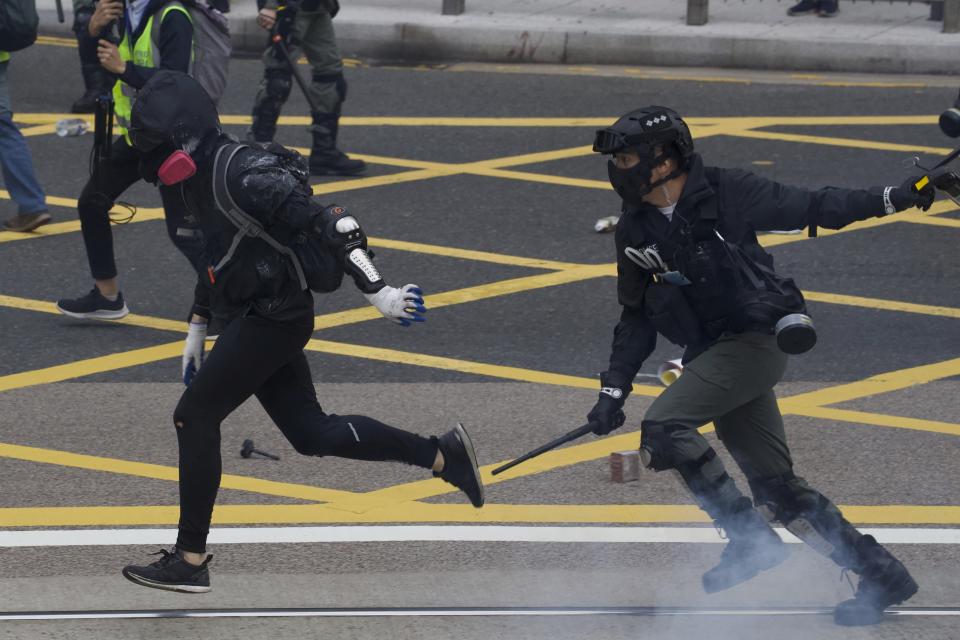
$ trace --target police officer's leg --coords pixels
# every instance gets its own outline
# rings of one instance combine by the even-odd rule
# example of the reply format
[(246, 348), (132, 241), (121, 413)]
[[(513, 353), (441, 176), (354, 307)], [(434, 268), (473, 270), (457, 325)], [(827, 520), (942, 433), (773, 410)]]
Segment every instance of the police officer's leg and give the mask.
[(757, 508), (769, 518), (777, 520), (789, 531), (815, 550), (830, 558), (840, 566), (860, 574), (864, 585), (858, 599), (842, 604), (837, 611), (838, 623), (861, 624), (879, 621), (881, 609), (910, 597), (918, 588), (905, 568), (871, 536), (865, 536), (855, 529), (828, 498), (808, 485), (804, 479), (794, 474), (792, 462), (775, 396), (772, 392), (724, 417), (718, 424), (718, 433), (748, 479)]
[(310, 92), (316, 110), (312, 115), (311, 131), (313, 139), (310, 160), (310, 170), (313, 175), (357, 175), (365, 172), (366, 166), (363, 161), (350, 158), (337, 148), (337, 141), (342, 104), (347, 97), (347, 85), (343, 72), (342, 60), (336, 42), (332, 19), (329, 13), (321, 11), (304, 14), (303, 48), (312, 69)]
[(238, 406), (257, 391), (277, 370), (302, 351), (311, 333), (311, 326), (307, 323), (279, 323), (254, 315), (248, 315), (232, 321), (222, 333), (178, 403), (174, 416), (179, 448), (180, 518), (177, 546), (181, 550), (199, 554), (204, 552), (213, 508), (221, 477), (220, 423)]
[(139, 155), (122, 137), (114, 141), (110, 162), (102, 167), (99, 184), (95, 184), (92, 178), (86, 183), (78, 201), (78, 212), (81, 223), (81, 229), (91, 273), (97, 285), (88, 295), (79, 298), (58, 300), (58, 307), (61, 312), (76, 317), (111, 319), (123, 317), (128, 311), (115, 281), (117, 275), (109, 213), (116, 199), (131, 186), (141, 179), (138, 167)]
[(697, 430), (700, 426), (717, 419), (769, 392), (782, 375), (785, 365), (785, 356), (777, 350), (773, 337), (756, 334), (741, 334), (723, 337), (709, 349), (687, 365), (684, 374), (658, 397), (648, 410), (641, 424), (641, 455), (647, 467), (657, 470), (676, 470), (699, 504), (727, 534), (729, 541), (720, 565), (746, 563), (743, 571), (729, 575), (707, 572), (704, 577), (704, 588), (709, 592), (732, 586), (781, 561), (784, 555), (779, 539), (763, 519), (751, 507), (750, 500), (743, 495), (725, 470), (715, 451)]
[[(270, 142), (275, 138), (277, 124), (282, 108), (289, 96), (294, 82), (290, 67), (279, 52), (272, 46), (268, 46), (262, 56), (264, 67), (264, 75), (255, 98), (252, 116), (254, 121), (247, 136), (257, 142)], [(294, 63), (301, 55), (299, 32), (295, 25), (290, 41), (287, 45), (288, 52)]]
[(88, 29), (89, 22), (94, 12), (95, 4), (93, 0), (74, 0), (73, 5), (74, 20), (73, 27), (77, 40), (82, 75), (86, 92), (71, 105), (71, 113), (92, 113), (95, 109), (95, 103), (97, 96), (109, 90), (113, 83), (111, 76), (102, 68), (97, 57), (97, 38), (90, 36)]

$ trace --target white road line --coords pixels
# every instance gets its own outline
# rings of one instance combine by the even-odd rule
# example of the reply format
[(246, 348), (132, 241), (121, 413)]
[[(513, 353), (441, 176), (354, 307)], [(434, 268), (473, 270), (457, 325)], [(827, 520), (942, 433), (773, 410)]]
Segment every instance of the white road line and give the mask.
[[(724, 543), (714, 528), (706, 527), (531, 526), (417, 526), (334, 526), (312, 527), (229, 527), (212, 529), (209, 539), (210, 544), (348, 543), (367, 542), (505, 542), (540, 543)], [(31, 530), (0, 531), (0, 548), (61, 546), (70, 547), (127, 545), (171, 545), (176, 539), (176, 529), (35, 529)], [(960, 545), (960, 528), (890, 528), (862, 528), (863, 533), (873, 534), (881, 543)], [(776, 529), (783, 539), (791, 543), (799, 543), (798, 539), (782, 529)]]
[[(787, 607), (747, 609), (647, 607), (543, 608), (507, 608), (478, 607), (445, 608), (428, 608), (276, 609), (215, 609), (145, 610), (0, 612), (0, 621), (110, 619), (203, 618), (338, 617), (503, 617), (507, 616), (544, 617), (573, 616), (622, 616), (655, 617), (718, 616), (728, 617), (739, 616), (756, 617), (765, 616), (832, 615), (833, 608), (791, 608)], [(904, 607), (887, 610), (887, 616), (960, 616), (960, 608), (916, 608)]]

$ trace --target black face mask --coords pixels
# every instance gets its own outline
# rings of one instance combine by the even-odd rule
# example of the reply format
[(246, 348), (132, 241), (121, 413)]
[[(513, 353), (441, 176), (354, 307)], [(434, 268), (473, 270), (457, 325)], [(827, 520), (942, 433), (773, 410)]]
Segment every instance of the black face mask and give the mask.
[(652, 189), (665, 183), (681, 173), (679, 168), (663, 178), (651, 183), (652, 169), (672, 157), (668, 152), (652, 158), (648, 158), (643, 155), (640, 156), (640, 161), (632, 167), (625, 169), (618, 168), (613, 160), (608, 161), (608, 177), (613, 188), (625, 203), (632, 206), (640, 206), (643, 201), (643, 197), (652, 191)]

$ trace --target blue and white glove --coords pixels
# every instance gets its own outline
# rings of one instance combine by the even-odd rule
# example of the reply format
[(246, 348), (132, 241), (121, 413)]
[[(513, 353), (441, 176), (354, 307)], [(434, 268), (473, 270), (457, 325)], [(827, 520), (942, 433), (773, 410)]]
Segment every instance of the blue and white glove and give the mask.
[(204, 355), (204, 344), (207, 332), (207, 323), (200, 323), (190, 322), (188, 326), (188, 332), (182, 359), (182, 375), (184, 384), (188, 386), (199, 369), (202, 364)]
[(408, 284), (400, 288), (385, 286), (374, 294), (363, 293), (370, 304), (375, 307), (387, 318), (403, 326), (408, 326), (414, 322), (424, 322), (425, 318), (421, 315), (426, 312), (422, 291), (416, 284)]

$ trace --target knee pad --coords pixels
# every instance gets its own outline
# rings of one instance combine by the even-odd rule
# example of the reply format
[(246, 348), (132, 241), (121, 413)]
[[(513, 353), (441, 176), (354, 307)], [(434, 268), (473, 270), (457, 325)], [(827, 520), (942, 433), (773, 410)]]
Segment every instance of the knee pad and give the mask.
[(661, 471), (675, 468), (680, 461), (675, 459), (674, 450), (671, 440), (671, 434), (682, 427), (674, 425), (666, 425), (654, 422), (643, 421), (641, 425), (641, 439), (640, 454), (643, 465), (655, 471)]
[(312, 75), (312, 82), (315, 84), (329, 84), (333, 83), (339, 99), (341, 103), (345, 101), (347, 96), (347, 83), (342, 72), (334, 73), (321, 73), (314, 71)]
[(268, 69), (265, 74), (265, 92), (268, 97), (274, 100), (285, 101), (289, 96), (292, 86), (292, 76), (290, 71), (284, 67), (279, 69)]

